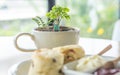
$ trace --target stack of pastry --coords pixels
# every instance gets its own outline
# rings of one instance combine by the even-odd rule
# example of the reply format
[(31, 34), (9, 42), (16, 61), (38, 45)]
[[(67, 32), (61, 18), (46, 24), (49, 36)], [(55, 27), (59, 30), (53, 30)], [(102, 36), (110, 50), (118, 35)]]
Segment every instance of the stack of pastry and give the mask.
[(65, 46), (53, 48), (52, 50), (48, 49), (44, 49), (38, 50), (35, 51), (32, 57), (32, 61), (28, 75), (62, 75), (63, 73), (61, 71), (62, 66), (66, 63), (71, 62), (69, 61), (73, 61), (82, 57), (86, 55), (85, 54), (83, 48), (79, 47), (81, 46), (75, 45), (68, 45), (70, 46)]

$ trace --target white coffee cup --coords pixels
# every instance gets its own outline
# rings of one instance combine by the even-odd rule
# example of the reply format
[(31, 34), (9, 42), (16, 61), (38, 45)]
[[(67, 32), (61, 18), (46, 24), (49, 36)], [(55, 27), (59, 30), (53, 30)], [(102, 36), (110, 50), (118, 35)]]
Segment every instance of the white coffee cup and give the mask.
[(31, 32), (33, 33), (21, 33), (16, 36), (14, 42), (15, 46), (18, 50), (26, 52), (30, 52), (36, 50), (36, 49), (26, 49), (19, 47), (18, 42), (18, 38), (21, 36), (27, 35), (31, 37), (34, 42), (36, 47), (37, 47), (37, 49), (44, 48), (51, 48), (61, 46), (67, 45), (78, 44), (79, 40), (79, 29), (75, 28), (75, 30), (67, 31), (60, 31), (56, 32), (50, 31), (52, 32), (48, 31), (39, 31), (35, 29)]

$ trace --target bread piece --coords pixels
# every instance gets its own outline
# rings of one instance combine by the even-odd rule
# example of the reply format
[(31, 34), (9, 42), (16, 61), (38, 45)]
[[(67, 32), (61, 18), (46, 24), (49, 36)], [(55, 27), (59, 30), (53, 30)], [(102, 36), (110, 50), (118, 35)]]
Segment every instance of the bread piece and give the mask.
[(65, 46), (53, 48), (53, 50), (57, 51), (63, 54), (64, 56), (64, 64), (65, 64), (72, 61), (79, 59), (84, 56), (85, 56), (85, 54), (84, 50), (81, 46), (77, 45), (68, 45), (66, 46)]
[(52, 50), (48, 50), (46, 49), (44, 50), (39, 50), (35, 51), (32, 57), (32, 61), (28, 75), (60, 75), (62, 74), (58, 72), (61, 70), (61, 69), (63, 65), (64, 61), (64, 55), (58, 52)]

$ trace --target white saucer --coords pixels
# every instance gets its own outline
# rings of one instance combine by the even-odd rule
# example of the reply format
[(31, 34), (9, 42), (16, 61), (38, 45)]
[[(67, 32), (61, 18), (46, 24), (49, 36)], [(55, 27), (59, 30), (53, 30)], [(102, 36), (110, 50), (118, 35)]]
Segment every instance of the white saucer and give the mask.
[(27, 60), (23, 61), (14, 65), (9, 69), (8, 74), (9, 75), (27, 75), (28, 73), (29, 68), (31, 60), (30, 62), (30, 60)]

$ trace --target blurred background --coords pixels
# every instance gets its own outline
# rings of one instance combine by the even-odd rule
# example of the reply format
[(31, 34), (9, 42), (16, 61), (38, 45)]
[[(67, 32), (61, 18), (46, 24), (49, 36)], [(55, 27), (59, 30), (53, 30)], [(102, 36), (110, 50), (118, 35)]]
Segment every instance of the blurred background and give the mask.
[(34, 21), (33, 21), (30, 19), (36, 16), (44, 17), (47, 12), (49, 11), (50, 5), (54, 4), (63, 6), (68, 7), (70, 8), (70, 12), (71, 20), (67, 21), (66, 20), (66, 25), (67, 25), (80, 28), (80, 36), (83, 37), (97, 38), (108, 39), (112, 39), (113, 31), (115, 22), (118, 20), (119, 12), (119, 4), (118, 0), (0, 0), (0, 36), (11, 36), (15, 35), (20, 32), (31, 32), (32, 29), (38, 26), (37, 25)]
[[(99, 51), (97, 50), (101, 50), (109, 43), (110, 43), (114, 46), (113, 47), (111, 51), (107, 53), (111, 56), (112, 56), (120, 54), (120, 12), (120, 0), (0, 0), (0, 44), (0, 75), (9, 75), (7, 74), (12, 65), (16, 64), (17, 62), (31, 57), (29, 54), (18, 51), (14, 46), (13, 40), (15, 35), (21, 32), (31, 32), (33, 28), (37, 27), (38, 26), (32, 19), (33, 17), (38, 16), (44, 18), (46, 14), (51, 8), (54, 4), (67, 7), (70, 9), (70, 14), (69, 12), (71, 19), (68, 21), (66, 21), (66, 25), (74, 27), (78, 27), (80, 30), (80, 37), (86, 38), (84, 39), (82, 39), (80, 45), (83, 46), (88, 53), (94, 54)], [(34, 43), (30, 44), (30, 38), (28, 38), (24, 40), (24, 39), (20, 42), (22, 47), (23, 46), (26, 45), (25, 47), (27, 48), (31, 47), (30, 48), (34, 46)], [(116, 40), (114, 41), (108, 41), (108, 40)], [(103, 40), (105, 39), (109, 39), (107, 40)], [(12, 71), (16, 71), (16, 69)], [(114, 42), (117, 41), (119, 41), (119, 42)], [(97, 39), (93, 39), (95, 38), (97, 38)], [(96, 40), (99, 39), (99, 41)], [(114, 39), (113, 37), (114, 35)], [(119, 53), (118, 51), (119, 49)]]

